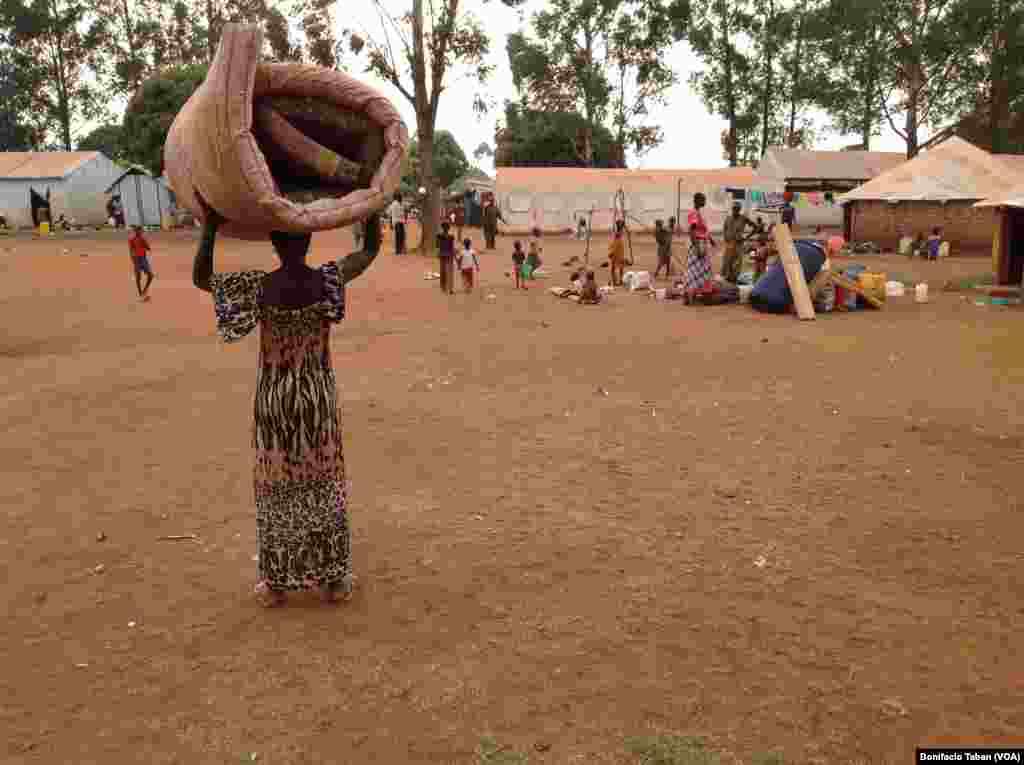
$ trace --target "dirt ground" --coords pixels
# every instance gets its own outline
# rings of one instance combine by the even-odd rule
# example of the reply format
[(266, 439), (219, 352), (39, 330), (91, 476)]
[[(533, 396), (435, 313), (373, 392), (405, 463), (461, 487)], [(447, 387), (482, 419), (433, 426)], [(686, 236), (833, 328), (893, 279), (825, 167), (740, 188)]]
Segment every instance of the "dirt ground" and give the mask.
[[(1023, 311), (939, 291), (946, 278), (989, 271), (985, 258), (913, 263), (894, 256), (858, 260), (931, 285), (931, 303), (896, 298), (882, 311), (828, 316), (807, 323), (733, 306), (700, 309), (619, 292), (607, 306), (585, 307), (552, 298), (545, 287), (568, 281), (559, 262), (582, 248), (568, 239), (546, 241), (551, 279), (522, 294), (510, 286), (510, 240), (483, 257), (483, 291), (447, 297), (422, 277), (433, 261), (385, 254), (349, 291), (348, 319), (334, 331), (333, 350), (345, 420), (358, 595), (336, 608), (302, 597), (268, 612), (253, 601), (255, 534), (249, 434), (257, 352), (256, 334), (234, 347), (218, 343), (210, 298), (190, 285), (195, 232), (152, 234), (156, 280), (151, 304), (136, 302), (124, 235), (0, 239), (0, 447), (2, 454), (0, 565), (5, 618), (0, 625), (2, 763), (239, 763), (439, 763), (471, 763), (484, 734), (535, 763), (633, 763), (623, 738), (657, 732), (702, 735), (732, 763), (776, 750), (790, 763), (905, 763), (924, 744), (1024, 744), (1024, 561), (1020, 483), (1024, 461)], [(223, 241), (217, 270), (273, 267), (269, 244)], [(318, 235), (311, 261), (322, 262), (350, 249), (347, 232)], [(641, 264), (654, 265), (650, 238), (637, 241)], [(187, 533), (200, 541), (161, 541)]]

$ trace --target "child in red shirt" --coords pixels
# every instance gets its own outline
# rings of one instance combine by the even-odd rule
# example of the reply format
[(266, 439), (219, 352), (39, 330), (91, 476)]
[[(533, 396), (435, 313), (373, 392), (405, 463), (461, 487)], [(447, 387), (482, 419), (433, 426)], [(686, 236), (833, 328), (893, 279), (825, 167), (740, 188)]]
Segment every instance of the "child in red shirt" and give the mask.
[[(133, 266), (136, 283), (140, 301), (145, 302), (151, 300), (148, 291), (154, 278), (147, 253), (152, 249), (143, 234), (141, 226), (134, 226), (133, 234), (129, 241), (130, 256)], [(142, 286), (141, 277), (144, 272), (148, 278), (144, 287)]]

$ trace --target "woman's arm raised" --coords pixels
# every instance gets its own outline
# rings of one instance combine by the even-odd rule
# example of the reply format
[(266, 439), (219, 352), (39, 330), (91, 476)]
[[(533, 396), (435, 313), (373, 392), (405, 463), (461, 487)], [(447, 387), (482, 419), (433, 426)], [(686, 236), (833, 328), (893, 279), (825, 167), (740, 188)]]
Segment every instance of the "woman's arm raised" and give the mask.
[(351, 254), (338, 260), (342, 276), (343, 283), (348, 283), (361, 275), (377, 256), (381, 248), (381, 223), (379, 214), (374, 214), (365, 220), (365, 230), (362, 250)]
[(206, 207), (206, 213), (202, 236), (193, 265), (193, 282), (196, 287), (207, 292), (211, 291), (210, 280), (214, 272), (213, 263), (213, 253), (217, 230), (224, 219), (211, 208)]

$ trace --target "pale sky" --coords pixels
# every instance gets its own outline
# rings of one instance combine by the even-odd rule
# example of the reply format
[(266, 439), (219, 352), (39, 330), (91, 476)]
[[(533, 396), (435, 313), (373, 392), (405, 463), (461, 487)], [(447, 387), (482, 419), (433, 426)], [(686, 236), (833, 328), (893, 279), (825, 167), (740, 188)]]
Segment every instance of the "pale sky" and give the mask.
[[(493, 110), (481, 119), (471, 109), (477, 85), (472, 81), (459, 78), (466, 73), (460, 70), (445, 80), (450, 88), (441, 95), (437, 127), (452, 132), (472, 162), (474, 149), (483, 141), (493, 148), (495, 124), (503, 115), (503, 100), (517, 98), (504, 45), (507, 35), (528, 23), (531, 14), (545, 4), (539, 0), (529, 0), (523, 7), (524, 13), (508, 8), (498, 0), (464, 0), (464, 7), (478, 17), (491, 38), (490, 60), (496, 68), (485, 89), (495, 103)], [(686, 43), (673, 46), (667, 57), (680, 79), (670, 94), (667, 106), (651, 114), (651, 122), (663, 126), (665, 141), (640, 161), (630, 160), (629, 167), (676, 169), (721, 167), (727, 164), (721, 157), (720, 135), (727, 123), (710, 113), (688, 83), (690, 73), (700, 68), (700, 61)], [(349, 27), (368, 37), (380, 35), (380, 26), (372, 2), (366, 1), (334, 6), (338, 30)], [(350, 56), (347, 62), (351, 73), (375, 85), (392, 100), (405, 119), (411, 133), (416, 132), (412, 106), (390, 85), (361, 72), (362, 62), (355, 63)], [(882, 151), (905, 151), (904, 142), (886, 126), (882, 135), (873, 140), (871, 149)], [(836, 149), (859, 141), (856, 136), (840, 136), (822, 131), (816, 149)], [(386, 7), (397, 15), (410, 6), (408, 0), (383, 0)], [(493, 163), (489, 159), (481, 163), (482, 168), (493, 174)]]

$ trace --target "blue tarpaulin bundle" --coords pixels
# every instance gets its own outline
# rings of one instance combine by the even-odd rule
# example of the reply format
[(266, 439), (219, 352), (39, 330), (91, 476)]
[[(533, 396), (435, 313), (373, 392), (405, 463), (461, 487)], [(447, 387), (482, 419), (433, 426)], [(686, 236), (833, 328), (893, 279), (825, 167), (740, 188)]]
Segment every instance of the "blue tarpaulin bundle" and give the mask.
[[(758, 281), (750, 295), (750, 304), (754, 309), (765, 312), (785, 313), (793, 301), (782, 263), (776, 261)], [(795, 248), (802, 267), (805, 280), (809, 283), (823, 267), (826, 259), (826, 254), (822, 245), (815, 240), (794, 240)]]

